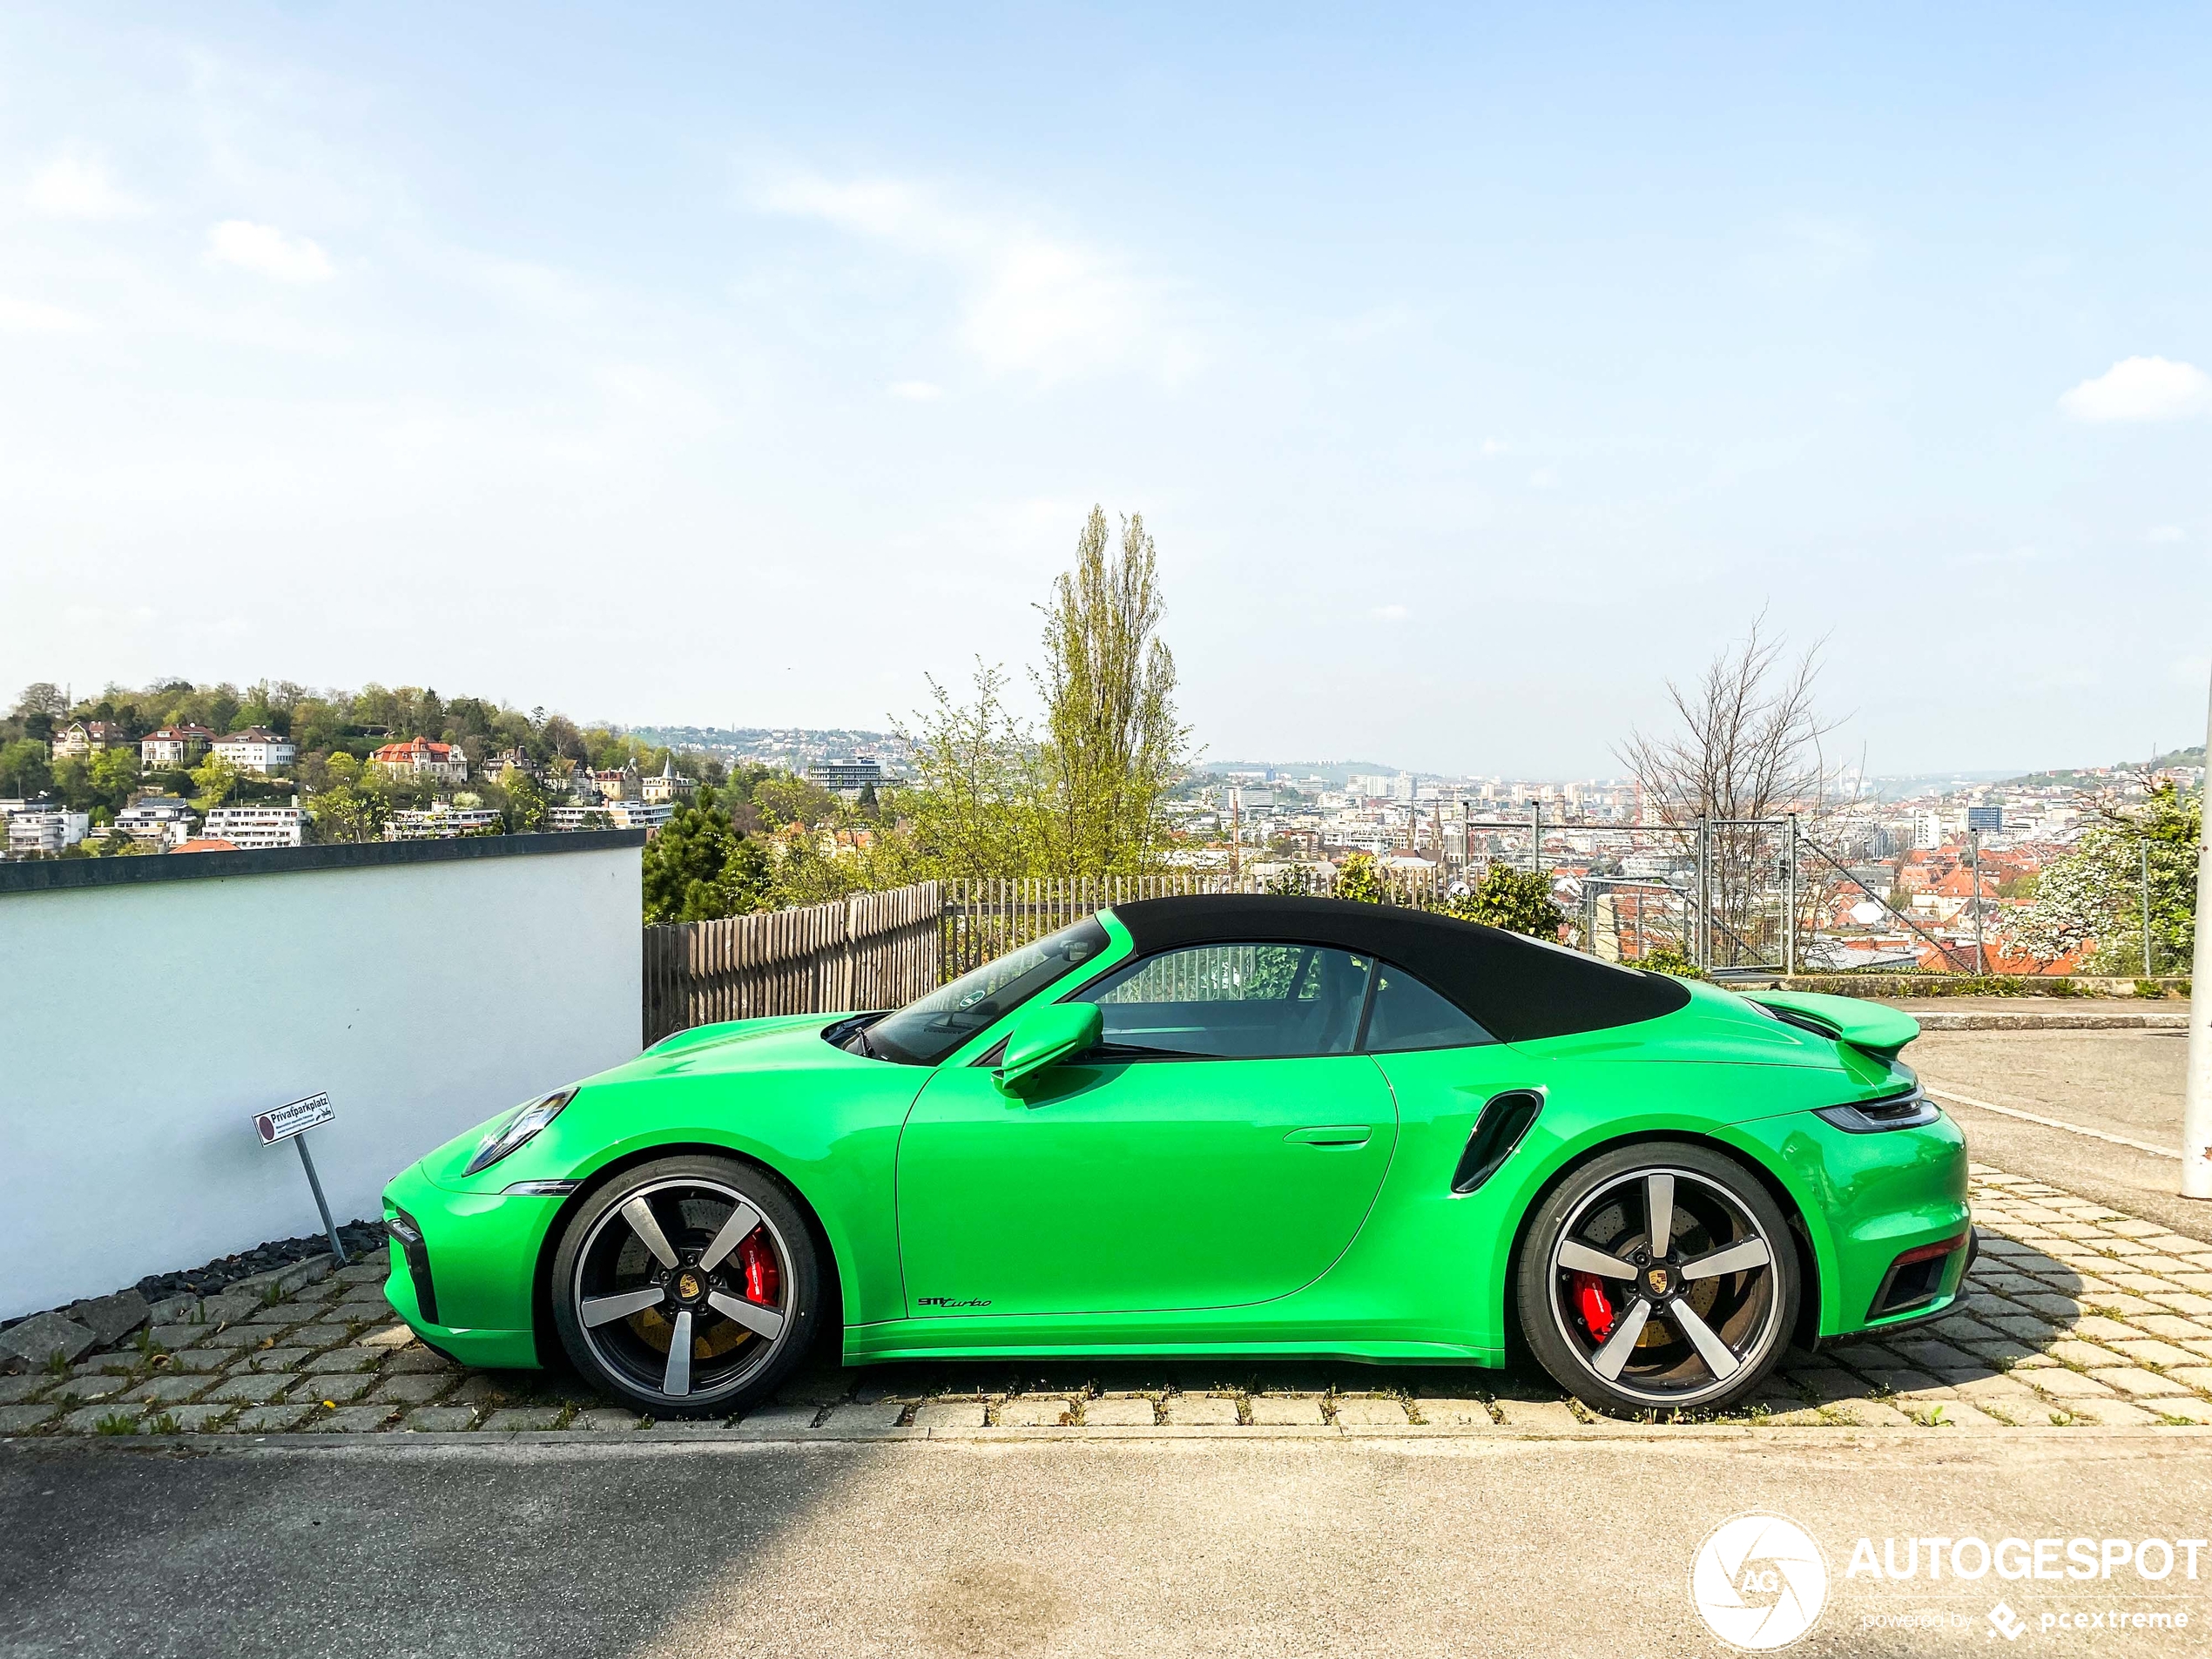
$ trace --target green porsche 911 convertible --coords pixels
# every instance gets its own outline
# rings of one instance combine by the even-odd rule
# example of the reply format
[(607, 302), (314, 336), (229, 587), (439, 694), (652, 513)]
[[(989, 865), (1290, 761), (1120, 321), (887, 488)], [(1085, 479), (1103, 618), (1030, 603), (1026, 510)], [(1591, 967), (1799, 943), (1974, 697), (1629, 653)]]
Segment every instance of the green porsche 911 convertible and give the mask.
[(388, 1298), (428, 1345), (463, 1362), (505, 1367), (571, 1361), (591, 1383), (656, 1415), (726, 1414), (770, 1393), (821, 1332), (836, 1329), (846, 1363), (962, 1356), (1309, 1356), (1501, 1366), (1515, 1339), (1569, 1392), (1608, 1412), (1724, 1406), (1752, 1391), (1791, 1344), (1932, 1318), (1952, 1301), (1973, 1253), (1963, 1137), (1895, 1057), (1919, 1028), (1901, 1012), (1838, 997), (1728, 992), (1613, 965), (1518, 935), (1409, 910), (1321, 900), (1199, 896), (1122, 905), (1023, 947), (897, 1011), (758, 1019), (682, 1031), (624, 1065), (518, 1107), (396, 1177), (383, 1200), (394, 1245)]

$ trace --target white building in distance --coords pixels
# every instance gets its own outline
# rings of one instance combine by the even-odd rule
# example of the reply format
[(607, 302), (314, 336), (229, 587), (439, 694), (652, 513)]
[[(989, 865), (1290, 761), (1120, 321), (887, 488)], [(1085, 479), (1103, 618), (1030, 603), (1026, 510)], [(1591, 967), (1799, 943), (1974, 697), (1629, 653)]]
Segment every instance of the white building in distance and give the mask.
[(385, 826), (384, 840), (390, 840), (445, 839), (503, 833), (503, 819), (498, 811), (488, 808), (461, 808), (441, 803), (428, 809), (393, 812)]
[(189, 766), (215, 742), (215, 734), (208, 728), (193, 724), (163, 727), (140, 739), (141, 766), (150, 770), (172, 770)]
[(243, 849), (300, 846), (303, 843), (304, 813), (299, 806), (260, 804), (221, 806), (209, 812), (201, 830), (203, 837), (225, 840)]
[(194, 819), (189, 803), (181, 797), (162, 793), (147, 793), (128, 805), (117, 817), (114, 825), (133, 840), (164, 850), (192, 837)]
[(7, 819), (7, 848), (10, 858), (24, 858), (43, 853), (52, 855), (82, 841), (89, 832), (89, 813), (70, 812), (65, 807), (32, 805), (10, 813)]
[(215, 755), (239, 770), (266, 775), (287, 771), (296, 759), (297, 748), (290, 739), (261, 727), (249, 727), (218, 738), (212, 745)]
[(643, 828), (654, 834), (669, 822), (675, 810), (674, 803), (633, 800), (609, 800), (596, 806), (563, 805), (549, 807), (546, 816), (546, 829), (558, 833), (618, 828)]

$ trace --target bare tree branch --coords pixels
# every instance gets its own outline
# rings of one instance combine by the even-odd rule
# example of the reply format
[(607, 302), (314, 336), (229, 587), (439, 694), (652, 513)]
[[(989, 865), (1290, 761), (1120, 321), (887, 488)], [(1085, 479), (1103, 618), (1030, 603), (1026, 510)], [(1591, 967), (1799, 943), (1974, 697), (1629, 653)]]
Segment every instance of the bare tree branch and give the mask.
[(1821, 713), (1815, 696), (1824, 636), (1792, 661), (1784, 660), (1783, 640), (1767, 636), (1764, 610), (1742, 641), (1717, 653), (1692, 686), (1669, 680), (1667, 694), (1680, 731), (1667, 736), (1634, 731), (1615, 753), (1637, 781), (1644, 819), (1680, 833), (1684, 844), (1701, 819), (1716, 825), (1708, 833), (1715, 886), (1713, 921), (1744, 950), (1753, 949), (1765, 923), (1756, 914), (1776, 853), (1772, 833), (1741, 820), (1770, 819), (1793, 812), (1816, 824), (1829, 806), (1824, 740), (1838, 723)]

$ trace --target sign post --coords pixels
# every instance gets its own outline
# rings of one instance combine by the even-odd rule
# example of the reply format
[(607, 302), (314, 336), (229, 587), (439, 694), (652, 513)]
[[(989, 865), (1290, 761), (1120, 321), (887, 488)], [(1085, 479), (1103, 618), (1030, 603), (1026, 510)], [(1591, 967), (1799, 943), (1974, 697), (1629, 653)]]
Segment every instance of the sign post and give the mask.
[(327, 1093), (320, 1093), (256, 1115), (253, 1122), (264, 1146), (288, 1138), (293, 1142), (309, 1184), (336, 1262), (344, 1266), (347, 1259), (338, 1235), (307, 1143), (306, 1130), (335, 1121)]

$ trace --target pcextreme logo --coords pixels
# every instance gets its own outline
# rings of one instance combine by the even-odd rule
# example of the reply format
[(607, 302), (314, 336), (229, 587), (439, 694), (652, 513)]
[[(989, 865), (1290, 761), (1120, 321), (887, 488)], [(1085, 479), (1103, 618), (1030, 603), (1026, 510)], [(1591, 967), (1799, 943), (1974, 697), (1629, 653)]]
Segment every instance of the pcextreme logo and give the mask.
[(1689, 1585), (1691, 1602), (1710, 1631), (1731, 1646), (1749, 1652), (1784, 1649), (1810, 1632), (1818, 1619), (1827, 1599), (1828, 1568), (1818, 1546), (1805, 1531), (1784, 1517), (1754, 1512), (1730, 1518), (1709, 1535), (1693, 1560)]

